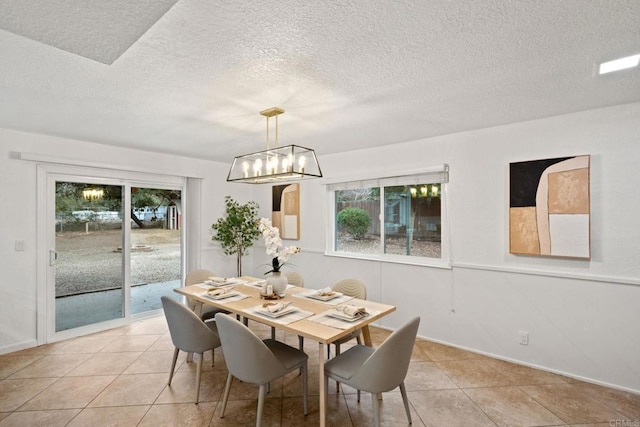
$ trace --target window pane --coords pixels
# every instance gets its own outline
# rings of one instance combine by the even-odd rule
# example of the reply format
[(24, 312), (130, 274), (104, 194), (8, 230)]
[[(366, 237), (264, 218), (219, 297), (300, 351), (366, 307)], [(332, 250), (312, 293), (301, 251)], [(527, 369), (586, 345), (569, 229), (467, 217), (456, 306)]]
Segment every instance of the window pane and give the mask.
[(422, 184), (418, 185), (396, 186), (384, 187), (384, 225), (385, 229), (384, 254), (405, 255), (435, 258), (441, 258), (441, 217), (440, 184)]
[(181, 284), (181, 232), (182, 224), (181, 191), (177, 190), (131, 187), (131, 268), (130, 272), (131, 288), (131, 313), (135, 314), (162, 308), (160, 297), (165, 295), (180, 300), (180, 295), (172, 291)]
[(380, 191), (378, 187), (343, 190), (335, 191), (336, 216), (335, 220), (336, 226), (335, 251), (368, 254), (380, 254), (380, 221), (378, 220), (380, 211)]
[(124, 286), (122, 245), (123, 241), (123, 186), (60, 181), (56, 181), (56, 223), (55, 246), (57, 257), (55, 264), (55, 331), (58, 332), (123, 317)]

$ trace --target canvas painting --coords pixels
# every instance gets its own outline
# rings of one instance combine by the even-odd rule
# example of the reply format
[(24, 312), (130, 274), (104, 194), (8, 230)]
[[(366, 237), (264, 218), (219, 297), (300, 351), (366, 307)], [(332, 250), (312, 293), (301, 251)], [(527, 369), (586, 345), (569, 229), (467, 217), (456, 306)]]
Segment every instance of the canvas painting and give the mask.
[(590, 232), (590, 155), (583, 156), (567, 157), (510, 163), (509, 177), (510, 183), (509, 225), (510, 253), (517, 254), (580, 258), (591, 259)]
[(300, 194), (299, 183), (293, 184), (272, 186), (272, 224), (279, 228), (281, 239), (287, 239), (298, 240), (300, 237)]

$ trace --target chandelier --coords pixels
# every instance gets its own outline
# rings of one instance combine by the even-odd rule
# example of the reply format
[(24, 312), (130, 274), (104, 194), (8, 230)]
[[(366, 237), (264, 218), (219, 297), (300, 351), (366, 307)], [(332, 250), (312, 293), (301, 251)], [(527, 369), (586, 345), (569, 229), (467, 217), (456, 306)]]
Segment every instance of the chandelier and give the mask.
[[(266, 117), (266, 150), (238, 156), (235, 156), (226, 181), (251, 183), (255, 184), (302, 179), (306, 177), (323, 177), (314, 150), (296, 145), (278, 146), (278, 115), (284, 113), (284, 109), (273, 107), (259, 113)], [(270, 142), (270, 132), (269, 121), (270, 117), (275, 117), (275, 141), (272, 146)]]
[(83, 197), (85, 199), (91, 201), (102, 199), (104, 195), (104, 191), (103, 189), (91, 188), (87, 188), (82, 191)]

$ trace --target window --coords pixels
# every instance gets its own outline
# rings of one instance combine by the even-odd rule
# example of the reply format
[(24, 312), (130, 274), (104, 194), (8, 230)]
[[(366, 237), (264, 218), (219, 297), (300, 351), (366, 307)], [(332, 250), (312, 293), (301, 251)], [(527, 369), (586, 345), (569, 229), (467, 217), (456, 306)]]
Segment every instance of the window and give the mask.
[(445, 186), (448, 179), (448, 169), (446, 165), (433, 172), (420, 172), (415, 174), (372, 179), (355, 180), (332, 183), (327, 186), (331, 208), (330, 228), (331, 232), (328, 241), (327, 254), (427, 265), (446, 266), (448, 262), (446, 231)]

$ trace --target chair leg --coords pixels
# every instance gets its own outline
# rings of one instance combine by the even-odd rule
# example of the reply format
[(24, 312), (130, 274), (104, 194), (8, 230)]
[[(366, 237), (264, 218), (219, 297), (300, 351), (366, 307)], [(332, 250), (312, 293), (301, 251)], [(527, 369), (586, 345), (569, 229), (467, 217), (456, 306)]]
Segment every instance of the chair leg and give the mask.
[(304, 364), (301, 369), (302, 374), (303, 388), (303, 412), (305, 416), (308, 415), (308, 407), (307, 403), (308, 397), (308, 365), (306, 361), (305, 360)]
[(409, 403), (407, 397), (406, 389), (403, 381), (400, 385), (400, 389), (408, 420), (409, 424), (412, 424), (412, 421), (410, 411)]
[(196, 380), (196, 392), (195, 403), (198, 404), (199, 400), (200, 387), (201, 379), (202, 368), (204, 356), (204, 352), (198, 355), (197, 367)]
[(248, 327), (248, 323), (249, 319), (246, 317), (244, 317), (243, 320), (243, 324)]
[(213, 349), (211, 350), (212, 358), (212, 362), (211, 366), (214, 367), (215, 367), (215, 349)]
[(265, 396), (266, 385), (263, 384), (259, 386), (259, 388), (258, 405), (256, 423), (256, 427), (260, 427), (261, 425), (262, 416), (264, 404)]
[(174, 353), (172, 361), (170, 374), (169, 378), (168, 385), (171, 385), (172, 378), (174, 373), (177, 360), (179, 352), (179, 349), (176, 347), (174, 351)]
[[(361, 333), (359, 333), (356, 337), (357, 344), (362, 345), (361, 338)], [(357, 402), (360, 402), (361, 395), (361, 391), (359, 390), (357, 390)]]
[[(340, 344), (338, 343), (335, 344), (335, 348), (336, 358), (339, 354), (340, 356)], [(340, 390), (340, 384), (337, 380), (336, 382), (336, 391), (339, 392)]]
[(275, 340), (276, 338), (276, 329), (273, 327), (271, 327), (271, 339)]
[(377, 393), (371, 393), (373, 411), (374, 421), (374, 425), (375, 427), (379, 427), (380, 425), (380, 409), (378, 400)]
[(223, 418), (227, 406), (230, 389), (233, 377), (232, 377), (231, 373), (229, 373), (227, 378), (223, 399), (223, 404), (222, 406), (220, 418)]
[[(304, 337), (300, 336), (298, 336), (299, 344), (299, 350), (304, 352)], [(299, 372), (299, 375), (302, 375), (303, 372), (302, 367)]]

